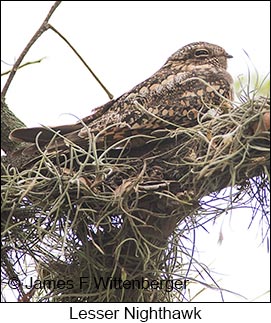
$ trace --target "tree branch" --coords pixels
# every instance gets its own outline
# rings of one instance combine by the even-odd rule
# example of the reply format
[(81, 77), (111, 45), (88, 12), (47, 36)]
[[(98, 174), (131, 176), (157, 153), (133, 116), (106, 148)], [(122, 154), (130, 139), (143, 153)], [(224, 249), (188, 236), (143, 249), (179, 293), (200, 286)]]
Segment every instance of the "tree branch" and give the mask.
[(54, 12), (59, 5), (60, 5), (61, 1), (56, 1), (50, 10), (42, 24), (34, 35), (29, 42), (16, 61), (11, 71), (7, 81), (2, 91), (1, 96), (3, 98), (5, 97), (9, 87), (22, 61), (29, 50), (36, 41), (49, 27), (48, 22)]
[(81, 61), (92, 75), (95, 79), (97, 81), (107, 94), (110, 100), (111, 99), (113, 98), (113, 96), (100, 80), (97, 76), (88, 65), (82, 57), (77, 51), (65, 37), (55, 28), (51, 25), (49, 25), (49, 28), (55, 32), (58, 36), (64, 40), (67, 44), (74, 52)]
[(26, 126), (21, 120), (17, 118), (11, 110), (10, 110), (5, 102), (4, 98), (1, 98), (1, 147), (7, 155), (9, 154), (21, 146), (21, 144), (19, 143), (14, 142), (9, 139), (9, 133), (13, 130), (17, 128), (26, 127)]

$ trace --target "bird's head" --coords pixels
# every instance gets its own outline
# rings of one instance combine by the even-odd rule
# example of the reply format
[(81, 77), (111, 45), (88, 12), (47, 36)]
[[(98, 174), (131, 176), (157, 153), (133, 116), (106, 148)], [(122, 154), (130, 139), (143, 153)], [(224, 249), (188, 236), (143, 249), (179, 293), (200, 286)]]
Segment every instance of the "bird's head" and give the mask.
[(179, 65), (184, 67), (184, 69), (187, 67), (199, 66), (201, 65), (210, 64), (220, 68), (227, 69), (227, 59), (233, 57), (226, 52), (223, 48), (217, 45), (212, 44), (205, 42), (195, 42), (187, 45), (183, 47), (170, 56), (165, 65), (169, 66), (170, 65), (176, 66)]

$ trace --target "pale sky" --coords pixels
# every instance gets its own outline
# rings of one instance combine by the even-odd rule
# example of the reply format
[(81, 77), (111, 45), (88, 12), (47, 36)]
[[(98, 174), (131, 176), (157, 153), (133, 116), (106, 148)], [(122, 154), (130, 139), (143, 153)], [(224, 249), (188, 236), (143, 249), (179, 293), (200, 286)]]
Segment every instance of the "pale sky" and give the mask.
[[(219, 1), (215, 2), (179, 1), (141, 2), (71, 1), (62, 3), (49, 22), (68, 39), (115, 97), (119, 96), (158, 70), (172, 53), (184, 45), (196, 41), (207, 41), (221, 46), (235, 58), (230, 60), (228, 70), (235, 79), (239, 75), (247, 75), (247, 71), (255, 68), (264, 77), (269, 71), (270, 47), (270, 27), (269, 2), (265, 1)], [(77, 122), (76, 118), (67, 114), (72, 114), (80, 118), (89, 114), (91, 109), (108, 101), (108, 97), (75, 55), (59, 37), (51, 31), (47, 31), (33, 46), (23, 62), (32, 61), (45, 57), (42, 63), (25, 67), (17, 73), (7, 95), (7, 103), (12, 111), (29, 126), (41, 124), (49, 126)], [(200, 252), (199, 259), (220, 274), (216, 276), (222, 287), (239, 293), (251, 300), (270, 290), (270, 263), (266, 245), (262, 245), (257, 220), (251, 229), (247, 230), (252, 215), (247, 211), (239, 210), (221, 217), (214, 225), (208, 224), (209, 234), (200, 229), (197, 234), (197, 248)], [(2, 21), (1, 36), (2, 60), (12, 65), (42, 22), (54, 1), (2, 1)], [(197, 301), (222, 301), (218, 292), (206, 291), (198, 297)], [(237, 296), (225, 293), (224, 297), (226, 301), (244, 301)], [(221, 228), (224, 238), (221, 246), (217, 244)], [(263, 296), (258, 300), (265, 301), (271, 300), (269, 294)], [(11, 68), (2, 62), (2, 72)], [(7, 80), (3, 76), (2, 84)]]

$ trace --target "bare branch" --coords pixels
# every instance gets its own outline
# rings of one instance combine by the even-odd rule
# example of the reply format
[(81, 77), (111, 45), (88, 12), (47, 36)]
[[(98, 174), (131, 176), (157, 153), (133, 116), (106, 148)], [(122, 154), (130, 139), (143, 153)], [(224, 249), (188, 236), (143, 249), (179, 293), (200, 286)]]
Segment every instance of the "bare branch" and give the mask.
[(29, 42), (16, 61), (11, 71), (7, 81), (2, 91), (1, 96), (5, 97), (9, 87), (21, 63), (27, 53), (32, 46), (36, 41), (49, 27), (48, 22), (54, 12), (59, 5), (60, 5), (61, 1), (56, 1), (50, 10), (42, 24), (34, 35)]
[(109, 91), (103, 84), (97, 76), (87, 64), (82, 57), (71, 44), (57, 29), (50, 25), (49, 24), (49, 28), (55, 32), (58, 36), (64, 40), (67, 44), (74, 52), (82, 62), (88, 70), (96, 80), (101, 86), (107, 94), (110, 100), (111, 99), (113, 98), (113, 96)]

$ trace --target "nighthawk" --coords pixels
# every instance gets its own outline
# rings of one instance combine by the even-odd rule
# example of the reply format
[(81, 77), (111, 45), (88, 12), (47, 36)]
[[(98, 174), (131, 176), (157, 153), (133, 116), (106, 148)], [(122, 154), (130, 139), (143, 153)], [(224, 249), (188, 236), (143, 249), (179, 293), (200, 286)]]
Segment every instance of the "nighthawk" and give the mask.
[(200, 117), (208, 112), (208, 110), (225, 106), (229, 106), (229, 102), (233, 99), (233, 92), (232, 88), (233, 82), (231, 75), (227, 72), (227, 59), (232, 57), (222, 47), (205, 42), (194, 42), (183, 47), (170, 56), (164, 65), (152, 76), (121, 96), (95, 109), (92, 114), (84, 118), (75, 124), (49, 128), (40, 127), (16, 129), (9, 135), (12, 140), (30, 143), (34, 146), (37, 142), (42, 147), (54, 146), (58, 150), (64, 151), (71, 142), (84, 147), (88, 146), (92, 136), (96, 136), (97, 141), (109, 144), (127, 140), (132, 136), (143, 135), (151, 135), (155, 130), (172, 128), (180, 126), (185, 127), (192, 127), (197, 124)]

